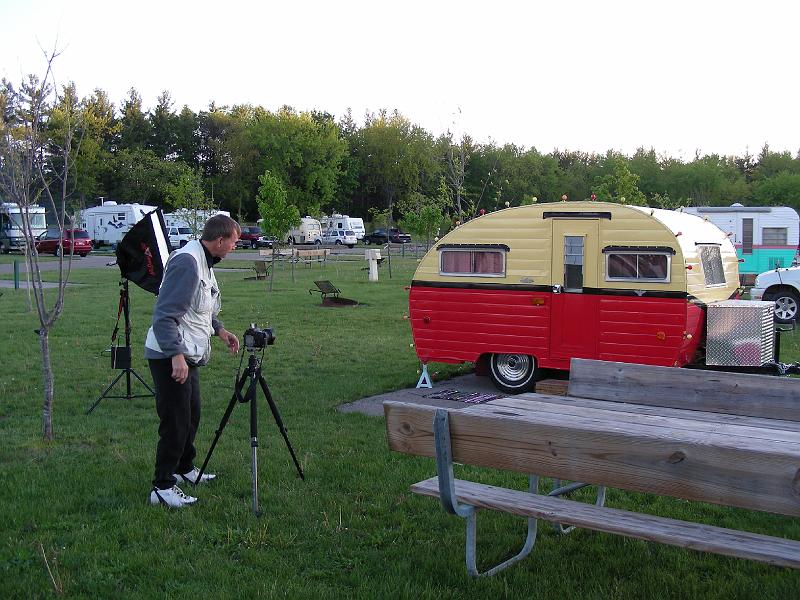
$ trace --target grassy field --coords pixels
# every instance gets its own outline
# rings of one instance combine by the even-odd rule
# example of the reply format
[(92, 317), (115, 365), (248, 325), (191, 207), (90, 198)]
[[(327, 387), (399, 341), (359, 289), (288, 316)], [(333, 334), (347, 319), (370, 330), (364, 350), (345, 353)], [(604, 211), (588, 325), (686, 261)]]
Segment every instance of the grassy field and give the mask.
[[(0, 441), (0, 597), (112, 597), (469, 598), (510, 597), (619, 598), (796, 598), (800, 577), (796, 571), (584, 531), (561, 537), (542, 524), (536, 549), (528, 560), (488, 580), (469, 580), (463, 565), (463, 524), (430, 499), (411, 497), (409, 485), (435, 473), (433, 461), (388, 452), (381, 418), (336, 412), (337, 405), (416, 383), (418, 367), (406, 314), (408, 286), (416, 261), (396, 259), (391, 281), (384, 265), (379, 283), (369, 283), (359, 263), (298, 268), (294, 285), (287, 269), (277, 271), (274, 293), (267, 294), (265, 281), (245, 280), (245, 272), (220, 272), (225, 326), (240, 335), (251, 322), (273, 327), (278, 341), (266, 351), (264, 371), (307, 476), (301, 481), (262, 400), (259, 463), (261, 518), (251, 514), (249, 411), (237, 406), (211, 461), (219, 480), (198, 490), (199, 504), (182, 512), (147, 506), (158, 423), (152, 398), (103, 401), (89, 417), (84, 412), (114, 376), (106, 350), (118, 311), (116, 269), (73, 269), (72, 281), (83, 285), (69, 288), (65, 312), (51, 336), (57, 388), (54, 422), (56, 441), (41, 441), (42, 389), (35, 314), (28, 312), (25, 292), (6, 290), (0, 298)], [(612, 490), (607, 505), (800, 539), (800, 523), (795, 519)], [(204, 415), (197, 441), (201, 461), (230, 398), (239, 361), (216, 344), (211, 365), (203, 370)], [(521, 544), (525, 524), (518, 518), (482, 513), (480, 560), (496, 563)], [(131, 287), (134, 369), (151, 381), (141, 350), (155, 297)], [(356, 308), (326, 309), (309, 291), (315, 279), (331, 279), (347, 297), (365, 303)], [(462, 468), (457, 472), (480, 481), (525, 488), (524, 476)], [(796, 333), (784, 340), (783, 361), (800, 359)], [(457, 367), (436, 366), (442, 377), (458, 371)], [(220, 266), (247, 267), (247, 261), (226, 260)]]

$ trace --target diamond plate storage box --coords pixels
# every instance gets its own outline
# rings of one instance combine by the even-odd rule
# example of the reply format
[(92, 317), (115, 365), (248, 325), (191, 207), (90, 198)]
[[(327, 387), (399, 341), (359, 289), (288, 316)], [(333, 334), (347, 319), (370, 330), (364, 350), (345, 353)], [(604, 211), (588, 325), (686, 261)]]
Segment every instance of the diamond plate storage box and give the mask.
[(760, 366), (774, 359), (774, 302), (737, 300), (727, 300), (709, 303), (707, 307), (707, 329), (706, 364), (722, 366)]

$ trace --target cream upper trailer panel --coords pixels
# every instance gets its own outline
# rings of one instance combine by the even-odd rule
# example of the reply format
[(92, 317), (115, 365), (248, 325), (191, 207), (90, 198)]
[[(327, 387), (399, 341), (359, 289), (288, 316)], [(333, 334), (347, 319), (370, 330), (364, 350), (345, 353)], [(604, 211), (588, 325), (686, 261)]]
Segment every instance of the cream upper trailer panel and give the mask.
[[(598, 202), (561, 202), (511, 208), (488, 214), (468, 222), (445, 235), (423, 259), (415, 275), (415, 280), (463, 283), (468, 279), (489, 283), (512, 285), (551, 286), (559, 282), (553, 272), (554, 241), (553, 224), (559, 222), (559, 232), (570, 234), (570, 225), (563, 222), (573, 223), (576, 236), (596, 236), (597, 240), (590, 247), (595, 249), (594, 254), (586, 257), (587, 283), (591, 282), (593, 287), (627, 290), (649, 289), (687, 293), (704, 302), (729, 298), (738, 285), (736, 255), (730, 240), (717, 228), (694, 216), (671, 211)], [(648, 249), (668, 255), (669, 275), (662, 280), (632, 281), (608, 276), (606, 262), (608, 253), (648, 252)], [(449, 273), (442, 263), (441, 250), (468, 251), (477, 247), (497, 248), (504, 261), (501, 273), (465, 275)], [(707, 281), (700, 252), (718, 254), (724, 276), (721, 282), (719, 273)], [(580, 224), (588, 221), (598, 223), (587, 231)]]

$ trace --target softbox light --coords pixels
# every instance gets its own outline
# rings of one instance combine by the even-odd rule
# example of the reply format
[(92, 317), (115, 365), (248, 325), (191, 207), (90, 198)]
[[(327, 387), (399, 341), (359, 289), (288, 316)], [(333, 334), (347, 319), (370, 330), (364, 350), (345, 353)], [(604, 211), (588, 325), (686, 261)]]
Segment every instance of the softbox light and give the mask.
[(145, 215), (138, 223), (137, 222), (119, 243), (116, 248), (117, 264), (120, 269), (122, 276), (144, 289), (157, 295), (163, 276), (164, 266), (172, 249), (168, 238), (163, 216), (159, 208)]

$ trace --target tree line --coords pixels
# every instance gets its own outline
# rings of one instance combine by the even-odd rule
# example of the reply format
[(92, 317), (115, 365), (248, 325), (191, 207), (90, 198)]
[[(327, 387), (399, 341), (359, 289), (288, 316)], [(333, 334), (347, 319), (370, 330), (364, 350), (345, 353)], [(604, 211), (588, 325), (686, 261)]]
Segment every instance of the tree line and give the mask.
[[(74, 115), (76, 141), (72, 161), (75, 177), (68, 201), (76, 208), (95, 205), (99, 198), (156, 205), (167, 211), (196, 204), (226, 210), (244, 223), (259, 219), (259, 190), (266, 173), (286, 191), (285, 201), (303, 215), (329, 214), (332, 210), (366, 218), (388, 212), (391, 219), (405, 218), (408, 223), (431, 206), (451, 221), (468, 219), (480, 212), (539, 201), (596, 199), (668, 208), (696, 205), (786, 205), (800, 208), (800, 155), (772, 151), (765, 145), (757, 156), (697, 155), (687, 162), (642, 147), (630, 156), (614, 151), (598, 154), (558, 149), (548, 153), (512, 144), (481, 143), (466, 135), (457, 138), (449, 132), (436, 136), (397, 112), (380, 111), (367, 114), (359, 127), (350, 112), (338, 117), (325, 112), (299, 112), (288, 106), (272, 111), (255, 105), (218, 106), (213, 103), (205, 110), (176, 109), (168, 91), (162, 92), (153, 108), (145, 108), (138, 92), (133, 88), (117, 107), (102, 89), (80, 98), (74, 83), (64, 87), (45, 127), (58, 128), (59, 115)], [(6, 122), (24, 96), (26, 89), (4, 81), (0, 101)]]

